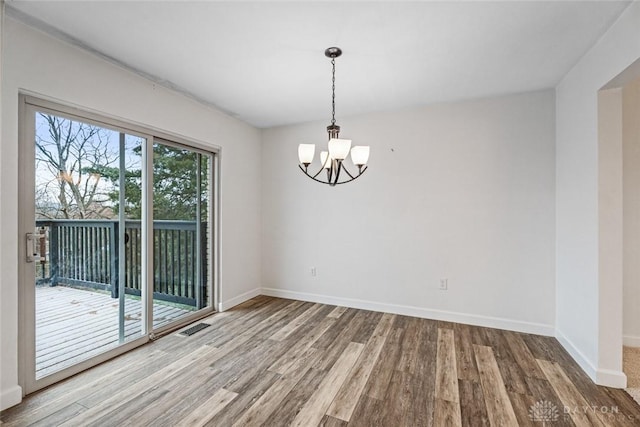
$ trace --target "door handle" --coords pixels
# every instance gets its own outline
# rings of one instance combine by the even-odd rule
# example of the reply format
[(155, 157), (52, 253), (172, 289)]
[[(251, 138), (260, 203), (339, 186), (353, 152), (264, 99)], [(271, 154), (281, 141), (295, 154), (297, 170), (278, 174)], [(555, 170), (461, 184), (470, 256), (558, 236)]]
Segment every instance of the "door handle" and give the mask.
[(35, 262), (40, 260), (41, 258), (35, 251), (36, 243), (40, 238), (40, 234), (32, 233), (26, 233), (26, 261), (30, 263)]

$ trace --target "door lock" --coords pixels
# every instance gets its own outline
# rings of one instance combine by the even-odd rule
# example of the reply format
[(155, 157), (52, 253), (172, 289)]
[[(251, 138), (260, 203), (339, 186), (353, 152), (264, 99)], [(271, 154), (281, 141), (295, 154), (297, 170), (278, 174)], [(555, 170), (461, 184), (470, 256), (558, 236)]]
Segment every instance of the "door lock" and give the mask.
[(41, 258), (35, 250), (36, 246), (36, 242), (39, 242), (40, 234), (34, 233), (26, 233), (26, 261), (30, 263), (35, 262), (40, 260)]

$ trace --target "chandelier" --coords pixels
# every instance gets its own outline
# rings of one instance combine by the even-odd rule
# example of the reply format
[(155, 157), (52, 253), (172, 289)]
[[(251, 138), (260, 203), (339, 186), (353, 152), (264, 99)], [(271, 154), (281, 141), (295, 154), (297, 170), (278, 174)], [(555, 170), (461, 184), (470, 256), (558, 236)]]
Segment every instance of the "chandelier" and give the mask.
[[(315, 153), (315, 144), (300, 144), (298, 148), (299, 167), (305, 175), (317, 182), (333, 186), (350, 182), (361, 176), (367, 169), (366, 165), (369, 157), (370, 146), (357, 146), (351, 147), (352, 140), (339, 138), (340, 126), (336, 125), (335, 114), (335, 59), (343, 54), (339, 47), (330, 47), (325, 50), (325, 56), (331, 58), (332, 70), (332, 115), (331, 124), (327, 126), (328, 138), (328, 151), (320, 151), (320, 168), (315, 172), (310, 172), (309, 167), (313, 161)], [(357, 172), (350, 172), (343, 161), (351, 154), (351, 161), (357, 168)], [(326, 174), (326, 180), (322, 177), (318, 178), (324, 170)]]

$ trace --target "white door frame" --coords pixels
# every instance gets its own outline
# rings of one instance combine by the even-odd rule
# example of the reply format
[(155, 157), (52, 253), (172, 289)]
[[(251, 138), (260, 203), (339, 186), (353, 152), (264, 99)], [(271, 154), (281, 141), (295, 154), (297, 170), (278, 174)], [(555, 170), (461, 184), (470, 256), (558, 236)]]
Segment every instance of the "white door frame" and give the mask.
[[(50, 385), (126, 352), (146, 343), (155, 337), (185, 325), (214, 312), (218, 300), (219, 290), (219, 216), (220, 148), (153, 129), (124, 122), (119, 119), (102, 114), (83, 110), (45, 99), (39, 95), (19, 94), (19, 195), (18, 199), (19, 219), (18, 229), (19, 281), (18, 291), (19, 301), (19, 359), (18, 368), (19, 382), (25, 395)], [(106, 352), (37, 380), (35, 378), (35, 285), (35, 263), (26, 262), (26, 233), (33, 232), (35, 220), (35, 176), (34, 169), (35, 147), (32, 138), (35, 133), (35, 111), (43, 111), (120, 131), (147, 139), (143, 155), (144, 176), (149, 177), (143, 186), (142, 203), (145, 214), (142, 224), (146, 244), (142, 245), (142, 262), (143, 280), (142, 299), (147, 301), (143, 308), (143, 321), (141, 337), (122, 344)], [(169, 142), (174, 145), (210, 155), (212, 159), (211, 163), (209, 197), (211, 202), (209, 224), (211, 233), (208, 271), (210, 272), (210, 290), (206, 307), (171, 323), (154, 330), (152, 316), (147, 314), (153, 312), (153, 255), (148, 253), (153, 247), (153, 163), (147, 159), (153, 159), (153, 144), (157, 137), (162, 144)]]

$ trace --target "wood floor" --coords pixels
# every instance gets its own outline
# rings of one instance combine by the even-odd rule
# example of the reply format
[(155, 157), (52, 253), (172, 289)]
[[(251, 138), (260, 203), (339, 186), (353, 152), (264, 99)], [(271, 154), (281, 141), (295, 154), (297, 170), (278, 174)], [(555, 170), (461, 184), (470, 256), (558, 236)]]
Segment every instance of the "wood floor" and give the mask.
[(267, 297), (258, 297), (234, 309), (205, 319), (211, 326), (189, 337), (172, 334), (26, 398), (22, 404), (3, 412), (1, 419), (5, 426), (44, 425), (84, 426), (288, 426), (489, 426), (599, 426), (640, 426), (640, 408), (624, 391), (595, 386), (554, 339), (499, 330)]
[[(110, 294), (62, 286), (36, 286), (36, 375), (38, 379), (113, 348), (119, 344), (119, 310), (118, 299), (111, 298)], [(140, 300), (127, 296), (125, 300), (124, 318), (126, 340), (140, 337), (142, 304)], [(158, 327), (192, 312), (174, 306), (154, 302), (154, 326)]]

